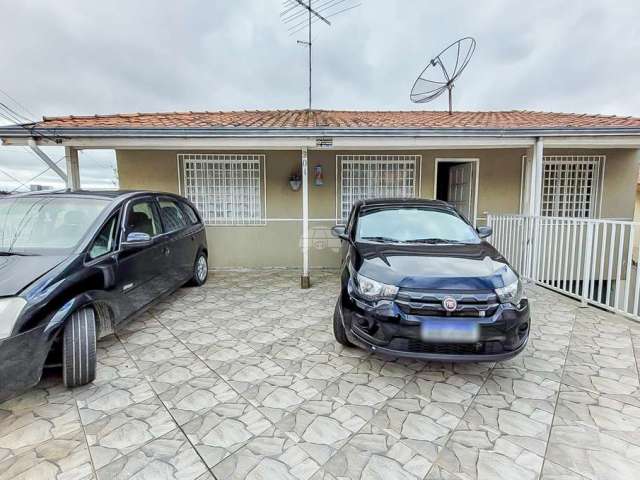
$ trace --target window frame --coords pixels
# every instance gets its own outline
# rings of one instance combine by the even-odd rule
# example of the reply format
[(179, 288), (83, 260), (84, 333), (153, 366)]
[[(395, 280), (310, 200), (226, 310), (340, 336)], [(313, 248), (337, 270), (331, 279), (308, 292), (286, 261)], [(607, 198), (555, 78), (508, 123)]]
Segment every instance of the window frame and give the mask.
[[(540, 194), (540, 216), (545, 217), (578, 218), (593, 219), (600, 218), (601, 214), (606, 156), (602, 155), (544, 155), (543, 159), (542, 172), (542, 184)], [(564, 170), (560, 168), (553, 171), (546, 169), (552, 165), (562, 166), (567, 165), (573, 168)], [(573, 174), (568, 178), (562, 178), (562, 174)], [(584, 211), (583, 216), (577, 216), (576, 212)], [(548, 174), (554, 175), (554, 179), (549, 180)], [(588, 210), (585, 208), (589, 197)], [(572, 203), (568, 204), (568, 197)], [(569, 182), (568, 188), (566, 183), (560, 182)], [(589, 173), (593, 176), (588, 178)], [(575, 182), (572, 186), (570, 182)]]
[[(189, 226), (195, 226), (204, 223), (197, 209), (186, 200), (180, 199), (179, 198), (178, 202), (185, 215), (190, 222)], [(190, 210), (195, 216), (196, 220), (194, 222), (191, 218), (189, 214)]]
[[(346, 218), (343, 217), (344, 212), (343, 207), (346, 202), (344, 200), (344, 165), (348, 163), (368, 163), (382, 165), (407, 164), (409, 163), (413, 166), (412, 178), (413, 185), (409, 186), (412, 190), (412, 194), (403, 198), (420, 198), (421, 194), (422, 154), (410, 154), (402, 153), (386, 154), (340, 154), (336, 155), (336, 220), (338, 224), (345, 225), (349, 218), (348, 213)], [(363, 198), (356, 198), (349, 207), (350, 211), (354, 202)], [(394, 186), (391, 188), (402, 188), (402, 186)], [(393, 195), (394, 198), (399, 196)]]
[[(266, 225), (267, 200), (266, 193), (266, 154), (229, 152), (227, 153), (181, 153), (177, 154), (179, 194), (187, 199), (193, 206), (202, 224), (206, 226), (225, 227), (253, 227)], [(187, 183), (187, 167), (190, 162), (229, 164), (240, 164), (250, 162), (257, 162), (258, 168), (258, 193), (254, 197), (258, 203), (258, 213), (252, 217), (246, 217), (235, 214), (229, 217), (208, 218), (206, 209), (200, 207), (197, 199), (191, 198)], [(208, 184), (206, 188), (208, 192), (204, 194), (208, 200), (215, 194), (216, 185)]]
[[(155, 197), (156, 203), (160, 220), (162, 230), (162, 234), (173, 234), (185, 230), (193, 225), (184, 210), (181, 206), (179, 200), (175, 198), (165, 195), (159, 195)], [(176, 207), (179, 212), (184, 216), (185, 224), (179, 228), (169, 231), (166, 227), (164, 220), (162, 216), (162, 208), (160, 204), (161, 201), (168, 201), (173, 203)]]
[[(89, 264), (97, 262), (103, 259), (107, 256), (111, 256), (118, 253), (120, 250), (121, 245), (122, 217), (122, 208), (118, 208), (116, 211), (111, 213), (106, 220), (102, 223), (97, 231), (88, 244), (85, 251), (86, 261)], [(115, 226), (115, 248), (100, 255), (95, 257), (91, 257), (91, 250), (102, 230), (114, 217), (116, 221)]]
[(126, 204), (122, 224), (120, 240), (119, 245), (126, 241), (128, 218), (134, 205), (142, 202), (147, 201), (152, 204), (152, 209), (157, 218), (160, 229), (160, 232), (150, 238), (154, 240), (165, 234), (163, 228), (158, 205), (153, 195), (144, 195), (146, 196), (131, 198)]

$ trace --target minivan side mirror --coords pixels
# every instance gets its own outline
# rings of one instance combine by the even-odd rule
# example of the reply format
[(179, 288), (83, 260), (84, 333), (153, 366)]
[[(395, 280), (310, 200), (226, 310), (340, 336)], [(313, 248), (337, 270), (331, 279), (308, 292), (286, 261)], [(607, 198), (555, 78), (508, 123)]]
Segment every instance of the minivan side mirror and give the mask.
[(149, 246), (153, 244), (153, 240), (149, 234), (140, 232), (132, 232), (127, 235), (125, 242), (122, 244), (123, 249), (133, 249), (144, 248)]
[(331, 234), (335, 237), (344, 240), (348, 241), (349, 239), (348, 235), (346, 233), (346, 226), (342, 225), (336, 225), (331, 228)]
[(486, 238), (491, 236), (493, 232), (492, 227), (488, 226), (481, 226), (483, 227), (479, 227), (476, 229), (479, 236), (482, 239)]

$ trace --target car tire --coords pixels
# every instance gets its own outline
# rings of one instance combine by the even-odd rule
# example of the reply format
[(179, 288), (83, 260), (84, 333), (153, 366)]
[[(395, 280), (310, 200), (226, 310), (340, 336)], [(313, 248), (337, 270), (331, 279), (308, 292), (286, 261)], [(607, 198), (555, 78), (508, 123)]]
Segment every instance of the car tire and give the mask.
[(333, 326), (334, 336), (337, 342), (345, 346), (352, 347), (353, 345), (348, 339), (346, 333), (341, 317), (340, 306), (340, 300), (339, 298), (334, 309), (333, 320)]
[(96, 332), (95, 311), (90, 308), (84, 308), (72, 314), (65, 326), (63, 333), (63, 350), (62, 354), (63, 382), (66, 387), (76, 387), (92, 382), (96, 375)]
[(208, 264), (206, 255), (201, 251), (196, 258), (193, 268), (193, 274), (191, 280), (189, 281), (189, 285), (196, 286), (201, 286), (207, 281), (208, 275)]

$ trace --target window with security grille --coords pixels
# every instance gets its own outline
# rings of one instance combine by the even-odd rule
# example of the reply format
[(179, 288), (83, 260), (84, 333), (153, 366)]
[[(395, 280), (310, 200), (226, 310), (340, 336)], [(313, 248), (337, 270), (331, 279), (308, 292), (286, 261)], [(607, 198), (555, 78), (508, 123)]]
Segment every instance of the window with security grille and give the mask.
[(416, 197), (416, 178), (417, 164), (421, 157), (417, 155), (338, 155), (337, 159), (340, 165), (340, 214), (342, 221), (346, 223), (352, 204), (358, 200), (372, 198), (405, 198)]
[(263, 199), (264, 155), (244, 154), (180, 154), (178, 158), (182, 165), (183, 173), (184, 196), (194, 203), (206, 224), (213, 225), (254, 225), (263, 224)]
[(605, 156), (592, 156), (564, 155), (562, 156), (543, 156), (543, 163), (542, 206), (541, 211), (543, 216), (590, 218), (598, 217), (601, 192), (602, 178)]

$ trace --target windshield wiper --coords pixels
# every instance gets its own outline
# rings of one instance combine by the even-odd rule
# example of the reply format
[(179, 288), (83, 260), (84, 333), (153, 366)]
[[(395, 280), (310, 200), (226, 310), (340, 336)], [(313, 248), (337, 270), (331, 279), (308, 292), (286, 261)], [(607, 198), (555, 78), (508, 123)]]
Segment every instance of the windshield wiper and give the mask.
[(439, 238), (420, 238), (418, 239), (407, 240), (407, 243), (415, 243), (436, 244), (465, 244), (465, 242), (454, 240)]
[(377, 242), (388, 243), (401, 243), (401, 241), (400, 240), (388, 237), (380, 236), (367, 236), (365, 237), (361, 237), (362, 240), (369, 240)]
[(0, 251), (0, 256), (34, 256), (38, 254), (27, 253), (12, 251)]

